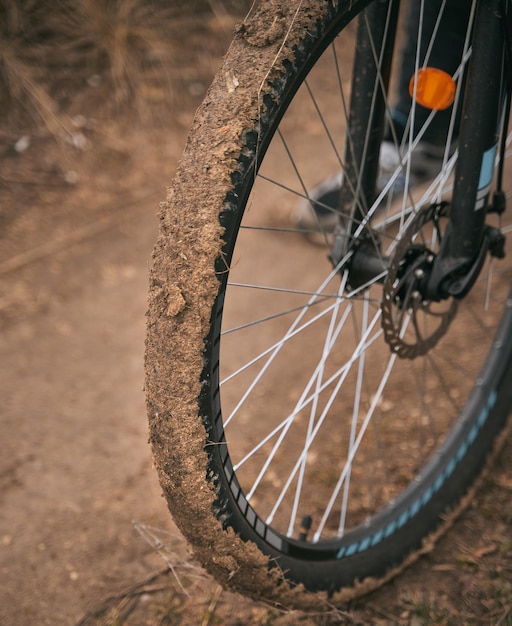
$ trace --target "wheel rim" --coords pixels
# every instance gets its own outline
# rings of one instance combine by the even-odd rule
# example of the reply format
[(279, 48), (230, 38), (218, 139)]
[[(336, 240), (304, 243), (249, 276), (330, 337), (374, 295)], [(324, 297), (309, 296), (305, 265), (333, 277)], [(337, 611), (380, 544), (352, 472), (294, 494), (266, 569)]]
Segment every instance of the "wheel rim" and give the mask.
[[(336, 113), (334, 128), (320, 140), (335, 105), (316, 102), (314, 92), (338, 93), (338, 101), (347, 102), (346, 86), (351, 82), (340, 70), (340, 41), (323, 58), (287, 112), (261, 166), (229, 265), (229, 283), (218, 304), (223, 314), (220, 344), (214, 360), (220, 360), (220, 392), (217, 396), (217, 441), (226, 441), (222, 458), (233, 496), (257, 533), (283, 552), (283, 542), (296, 546), (304, 520), (313, 519), (306, 539), (298, 543), (313, 552), (338, 550), (384, 514), (411, 489), (466, 407), (492, 345), (501, 310), (507, 301), (510, 268), (507, 262), (497, 269), (489, 260), (472, 292), (461, 304), (452, 324), (429, 348), (411, 360), (400, 359), (390, 349), (382, 325), (383, 286), (378, 279), (348, 291), (350, 251), (333, 269), (324, 247), (305, 244), (304, 233), (289, 227), (288, 213), (327, 172), (334, 174), (343, 161), (343, 147), (334, 147), (345, 132)], [(371, 231), (382, 246), (382, 257), (392, 257), (409, 225), (419, 213), (449, 196), (457, 153), (445, 148), (442, 171), (427, 184), (391, 198), (389, 192), (402, 177), (408, 190), (413, 150), (421, 139), (421, 134), (402, 153), (402, 162), (389, 177), (368, 215)], [(421, 238), (434, 248), (438, 243), (435, 228)], [(307, 234), (329, 243), (330, 234), (315, 229)], [(311, 145), (316, 145), (315, 153), (331, 155), (321, 161), (311, 158)], [(335, 76), (331, 85), (326, 85), (328, 64)], [(298, 140), (290, 137), (296, 127), (302, 129)], [(304, 120), (310, 120), (311, 128), (304, 133)], [(407, 320), (397, 332), (407, 333)]]

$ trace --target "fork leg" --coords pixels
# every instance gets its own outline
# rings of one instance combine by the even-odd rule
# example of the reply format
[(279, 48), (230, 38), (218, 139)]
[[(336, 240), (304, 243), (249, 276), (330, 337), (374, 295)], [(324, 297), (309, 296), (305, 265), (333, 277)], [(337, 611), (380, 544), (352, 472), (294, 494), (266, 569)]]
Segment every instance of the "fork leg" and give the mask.
[(475, 265), (482, 262), (483, 255), (482, 246), (486, 245), (485, 224), (487, 201), (493, 177), (501, 111), (504, 100), (504, 75), (505, 69), (502, 25), (499, 10), (499, 0), (485, 0), (478, 3), (475, 19), (475, 29), (467, 79), (459, 139), (459, 156), (456, 167), (450, 214), (450, 222), (433, 266), (427, 289), (428, 298), (439, 299), (451, 296), (462, 297), (471, 287), (465, 277), (475, 273)]
[(390, 74), (400, 0), (375, 0), (359, 18), (356, 53), (354, 62), (345, 159), (346, 166), (339, 204), (340, 213), (344, 216), (351, 216), (352, 225), (350, 230), (353, 232), (367, 212), (376, 196), (376, 182), (378, 173), (380, 146), (384, 135), (385, 121), (386, 97)]

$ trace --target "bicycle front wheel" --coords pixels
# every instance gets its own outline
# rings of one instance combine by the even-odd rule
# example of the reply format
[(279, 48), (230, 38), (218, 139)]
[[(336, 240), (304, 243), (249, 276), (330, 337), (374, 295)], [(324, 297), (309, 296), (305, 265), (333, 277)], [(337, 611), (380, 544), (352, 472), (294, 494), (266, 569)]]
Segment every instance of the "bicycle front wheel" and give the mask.
[[(393, 118), (394, 66), (390, 52), (404, 43), (395, 3), (351, 2), (287, 2), (275, 13), (276, 3), (266, 3), (242, 25), (220, 72), (196, 118), (182, 164), (162, 216), (162, 226), (153, 261), (148, 329), (146, 390), (155, 460), (169, 507), (203, 564), (225, 583), (241, 591), (300, 606), (299, 582), (309, 591), (335, 591), (353, 587), (343, 598), (373, 586), (356, 582), (381, 579), (415, 550), (467, 492), (504, 425), (512, 395), (506, 384), (511, 368), (512, 299), (509, 294), (512, 268), (508, 259), (487, 262), (470, 294), (460, 301), (428, 302), (419, 298), (415, 282), (441, 243), (451, 201), (453, 173), (457, 163), (456, 122), (449, 123), (436, 170), (424, 182), (414, 179), (421, 141), (436, 124), (435, 111), (414, 131), (414, 102), (402, 134), (391, 133), (389, 140), (399, 158), (383, 175), (380, 143)], [(364, 44), (373, 67), (369, 125), (355, 124), (354, 98), (362, 65), (356, 53)], [(455, 121), (472, 50), (468, 36), (453, 74), (456, 95), (451, 110)], [(326, 188), (337, 196), (348, 186), (353, 201), (339, 219), (339, 203), (330, 202)], [(371, 12), (376, 4), (385, 9), (378, 38), (371, 24)], [(511, 229), (507, 214), (494, 220), (503, 233)], [(329, 212), (335, 215), (336, 233), (324, 228)], [(276, 576), (292, 584), (275, 586)], [(468, 10), (468, 33), (474, 19)]]

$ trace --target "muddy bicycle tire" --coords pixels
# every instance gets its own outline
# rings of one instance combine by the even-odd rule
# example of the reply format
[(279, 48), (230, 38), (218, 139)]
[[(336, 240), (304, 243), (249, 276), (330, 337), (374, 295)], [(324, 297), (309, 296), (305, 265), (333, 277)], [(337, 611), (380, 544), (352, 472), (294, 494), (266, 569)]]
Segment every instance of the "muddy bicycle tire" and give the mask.
[[(381, 304), (402, 276), (403, 259), (418, 240), (435, 253), (437, 225), (447, 216), (434, 209), (450, 192), (447, 181), (456, 161), (447, 151), (437, 186), (421, 190), (421, 199), (412, 201), (413, 189), (387, 195), (387, 210), (376, 209), (372, 232), (378, 245), (389, 248), (388, 280), (351, 287), (341, 264), (334, 269), (327, 253), (331, 234), (315, 227), (291, 226), (289, 216), (304, 199), (311, 204), (308, 191), (327, 174), (337, 174), (343, 147), (326, 156), (335, 135), (345, 141), (346, 125), (321, 139), (330, 109), (340, 112), (326, 97), (350, 84), (338, 69), (356, 41), (355, 20), (369, 2), (265, 2), (238, 27), (234, 42), (195, 119), (178, 173), (160, 214), (161, 224), (151, 269), (146, 358), (146, 387), (151, 443), (163, 491), (174, 518), (202, 564), (222, 582), (239, 591), (292, 606), (304, 606), (302, 588), (334, 594), (344, 589), (365, 590), (365, 581), (382, 579), (420, 546), (464, 496), (482, 468), (506, 420), (511, 402), (512, 338), (511, 267), (509, 261), (489, 261), (470, 295), (456, 304), (451, 301), (439, 311), (425, 306), (407, 323), (394, 295), (388, 309)], [(393, 354), (391, 335), (402, 348), (403, 355)], [(422, 345), (411, 358), (408, 340)], [(507, 232), (508, 220), (502, 215), (498, 226)], [(334, 76), (332, 84), (326, 79), (329, 64)], [(439, 318), (445, 320), (442, 331), (437, 332)], [(431, 341), (419, 336), (420, 326)]]

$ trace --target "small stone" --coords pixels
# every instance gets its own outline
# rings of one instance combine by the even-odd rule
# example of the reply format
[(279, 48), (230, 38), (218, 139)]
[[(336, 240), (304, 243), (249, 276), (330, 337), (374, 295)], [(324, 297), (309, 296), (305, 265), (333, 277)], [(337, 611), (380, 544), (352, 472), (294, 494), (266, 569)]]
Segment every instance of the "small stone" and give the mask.
[(95, 74), (91, 76), (87, 79), (87, 81), (88, 85), (92, 87), (96, 87), (100, 85), (102, 81), (101, 77), (99, 74)]
[(87, 127), (88, 123), (87, 119), (84, 115), (80, 114), (75, 114), (71, 119), (72, 124), (77, 128), (83, 128)]
[(239, 81), (237, 77), (233, 71), (231, 70), (230, 70), (225, 73), (227, 90), (228, 90), (228, 93), (233, 93), (235, 90), (239, 85)]
[(66, 183), (73, 185), (77, 183), (79, 179), (79, 176), (77, 172), (73, 170), (69, 170), (64, 173), (64, 178)]
[(168, 290), (168, 299), (167, 316), (174, 317), (181, 313), (185, 307), (186, 303), (181, 291), (176, 285), (171, 285)]
[(30, 138), (28, 135), (24, 135), (26, 136), (22, 136), (14, 145), (14, 148), (16, 152), (20, 154), (26, 151), (30, 145)]

